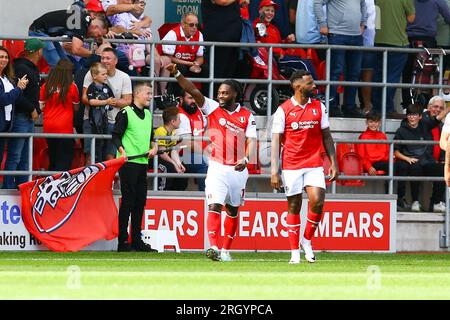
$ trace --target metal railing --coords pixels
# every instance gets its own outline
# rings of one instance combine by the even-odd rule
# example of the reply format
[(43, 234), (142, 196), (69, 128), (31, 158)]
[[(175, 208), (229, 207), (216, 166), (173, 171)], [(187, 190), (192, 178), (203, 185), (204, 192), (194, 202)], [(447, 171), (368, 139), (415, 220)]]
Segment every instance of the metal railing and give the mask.
[[(113, 43), (137, 43), (150, 45), (150, 56), (153, 57), (157, 45), (165, 44), (174, 45), (202, 45), (210, 48), (209, 57), (209, 78), (195, 78), (195, 82), (209, 83), (209, 97), (214, 97), (213, 84), (222, 82), (227, 79), (218, 78), (214, 77), (214, 54), (217, 47), (242, 47), (247, 48), (264, 47), (269, 49), (268, 70), (268, 79), (239, 79), (240, 83), (267, 84), (268, 88), (267, 107), (267, 120), (272, 115), (272, 89), (273, 85), (289, 84), (288, 80), (272, 80), (273, 60), (273, 47), (289, 48), (316, 49), (326, 50), (326, 78), (322, 81), (315, 81), (317, 85), (326, 85), (326, 98), (325, 102), (327, 109), (329, 108), (330, 86), (333, 85), (363, 87), (369, 86), (374, 87), (382, 87), (381, 111), (382, 117), (381, 129), (385, 132), (386, 124), (386, 90), (390, 87), (403, 88), (438, 89), (440, 94), (445, 89), (450, 89), (450, 85), (443, 85), (443, 55), (439, 55), (439, 76), (438, 83), (429, 85), (419, 84), (387, 83), (387, 62), (388, 52), (419, 53), (424, 49), (414, 49), (383, 47), (363, 47), (327, 45), (281, 44), (239, 43), (162, 41), (115, 39), (104, 39)], [(330, 81), (330, 71), (331, 51), (336, 49), (379, 52), (383, 53), (382, 82), (362, 82)], [(111, 139), (111, 135), (81, 134), (69, 134), (17, 133), (0, 133), (0, 138), (11, 138), (20, 137), (29, 139), (29, 168), (25, 171), (0, 171), (0, 175), (27, 175), (29, 180), (34, 175), (47, 175), (57, 173), (50, 171), (32, 171), (33, 157), (33, 138), (91, 138), (91, 161), (95, 162), (95, 145), (96, 139)], [(389, 173), (385, 176), (340, 176), (340, 180), (389, 180), (389, 194), (393, 194), (393, 181), (443, 181), (443, 177), (404, 177), (394, 176), (393, 154), (394, 144), (438, 144), (432, 141), (396, 141), (392, 140), (384, 141), (341, 139), (336, 139), (334, 143), (373, 143), (382, 144), (386, 143), (390, 145)], [(139, 80), (151, 81), (153, 85), (155, 81), (175, 82), (175, 78), (159, 77), (154, 77), (154, 60), (150, 58), (150, 76), (146, 77), (134, 76), (130, 78), (134, 81)], [(448, 187), (446, 193), (446, 201), (445, 230), (442, 236), (447, 248), (449, 244), (449, 204)], [(180, 177), (180, 174), (158, 173), (158, 169), (147, 175), (154, 178), (153, 188), (156, 189), (158, 177)], [(70, 42), (67, 37), (38, 37), (44, 41), (51, 41)], [(0, 36), (0, 39), (17, 40), (25, 40), (30, 37)], [(262, 179), (270, 179), (270, 174), (251, 175), (251, 178)], [(205, 174), (183, 174), (183, 177), (205, 177)], [(332, 182), (331, 192), (336, 194), (336, 182)], [(155, 163), (157, 168), (158, 158), (155, 156)], [(445, 50), (445, 54), (450, 54), (450, 50)], [(93, 39), (86, 39), (92, 43)]]

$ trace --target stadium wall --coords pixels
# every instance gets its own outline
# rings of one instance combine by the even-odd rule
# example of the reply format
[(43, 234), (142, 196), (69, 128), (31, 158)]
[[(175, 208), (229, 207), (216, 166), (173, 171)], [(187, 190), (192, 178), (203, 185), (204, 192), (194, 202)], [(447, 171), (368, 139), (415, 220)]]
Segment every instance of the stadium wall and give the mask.
[[(428, 251), (449, 251), (439, 247), (439, 233), (443, 228), (443, 217), (432, 214), (396, 214), (395, 196), (383, 195), (328, 194), (324, 210), (324, 215), (315, 240), (315, 249), (322, 251), (367, 252)], [(149, 192), (143, 220), (143, 230), (161, 230), (170, 229), (176, 231), (180, 248), (184, 251), (202, 251), (208, 247), (204, 214), (206, 207), (203, 192)], [(241, 208), (239, 226), (233, 249), (245, 251), (288, 251), (288, 243), (285, 228), (287, 206), (284, 194), (262, 193), (248, 193), (245, 205)], [(0, 190), (0, 251), (22, 251), (47, 250), (36, 239), (29, 234), (23, 224), (19, 192), (10, 190)], [(112, 251), (116, 249), (117, 240), (110, 241), (97, 241), (84, 250)], [(307, 206), (307, 198), (302, 208), (302, 221), (305, 221)], [(117, 191), (114, 196), (118, 204), (120, 195)]]

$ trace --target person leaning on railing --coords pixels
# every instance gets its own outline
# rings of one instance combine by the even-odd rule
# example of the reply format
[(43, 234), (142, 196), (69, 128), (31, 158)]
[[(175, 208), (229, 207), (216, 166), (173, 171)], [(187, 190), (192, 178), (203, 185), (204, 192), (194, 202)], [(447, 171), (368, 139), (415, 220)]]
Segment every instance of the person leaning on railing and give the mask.
[[(6, 132), (10, 131), (13, 118), (13, 110), (16, 102), (22, 94), (22, 92), (26, 87), (28, 83), (27, 75), (25, 75), (21, 78), (19, 78), (16, 85), (14, 69), (13, 69), (8, 50), (4, 47), (0, 45), (0, 119), (0, 132)], [(0, 163), (2, 163), (6, 138), (0, 137)]]

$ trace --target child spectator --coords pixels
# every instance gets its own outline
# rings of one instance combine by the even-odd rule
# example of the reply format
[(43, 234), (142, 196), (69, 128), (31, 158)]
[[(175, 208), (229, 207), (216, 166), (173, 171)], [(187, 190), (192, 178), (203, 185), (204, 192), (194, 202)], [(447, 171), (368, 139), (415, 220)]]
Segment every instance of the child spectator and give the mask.
[[(73, 81), (73, 65), (68, 59), (60, 59), (54, 68), (50, 70), (46, 83), (41, 87), (40, 94), (40, 107), (43, 112), (43, 133), (74, 134), (73, 121), (73, 112), (78, 110), (79, 100), (78, 88)], [(47, 138), (48, 151), (49, 157), (49, 171), (66, 171), (70, 170), (74, 153), (74, 139), (70, 138)]]
[[(93, 134), (108, 134), (108, 118), (107, 111), (113, 110), (111, 104), (114, 103), (114, 93), (107, 83), (107, 69), (105, 65), (97, 62), (91, 66), (90, 71), (93, 81), (89, 86), (87, 90), (87, 95), (90, 107), (89, 110), (89, 119)], [(102, 151), (105, 144), (103, 139), (98, 139), (96, 149), (97, 154), (95, 158), (101, 160)]]
[[(180, 124), (180, 110), (175, 106), (171, 106), (164, 109), (162, 117), (164, 124), (156, 129), (154, 133), (154, 137), (169, 137), (175, 135), (175, 130), (179, 128)], [(177, 150), (172, 149), (169, 154), (168, 152), (164, 152), (159, 156), (158, 163), (158, 169), (163, 173), (182, 173), (186, 170), (181, 161)], [(168, 178), (163, 177), (158, 182), (158, 190), (183, 190), (186, 188), (184, 179)], [(158, 150), (162, 151), (173, 148), (178, 143), (173, 140), (158, 140)]]
[(111, 104), (113, 103), (114, 95), (112, 90), (107, 83), (107, 69), (105, 65), (97, 62), (91, 66), (90, 71), (93, 81), (89, 86), (87, 90), (89, 105), (94, 108), (90, 108), (90, 119), (94, 129), (95, 129), (95, 133), (102, 134), (107, 134), (107, 111), (112, 110)]
[[(389, 144), (357, 144), (356, 146), (357, 152), (360, 156), (362, 160), (362, 164), (364, 169), (368, 174), (373, 176), (381, 173), (381, 171), (388, 172), (389, 150)], [(366, 115), (367, 130), (360, 135), (358, 139), (363, 140), (387, 140), (386, 134), (380, 131), (381, 115), (376, 112), (371, 112)]]
[[(361, 158), (364, 171), (366, 171), (371, 176), (388, 174), (389, 168), (389, 144), (356, 144), (356, 149)], [(360, 135), (358, 139), (363, 140), (387, 140), (386, 134), (380, 131), (379, 132), (381, 121), (381, 115), (376, 112), (370, 112), (366, 114), (366, 119), (367, 129)], [(385, 181), (385, 192), (388, 193), (388, 181)]]
[[(294, 34), (289, 34), (286, 39), (282, 39), (280, 32), (276, 26), (271, 23), (275, 16), (276, 11), (279, 7), (278, 4), (270, 0), (262, 0), (259, 6), (259, 11), (260, 17), (254, 20), (253, 24), (255, 29), (256, 41), (263, 43), (291, 43), (295, 41), (295, 37)], [(281, 48), (273, 48), (273, 54), (282, 60), (285, 55), (285, 49)]]

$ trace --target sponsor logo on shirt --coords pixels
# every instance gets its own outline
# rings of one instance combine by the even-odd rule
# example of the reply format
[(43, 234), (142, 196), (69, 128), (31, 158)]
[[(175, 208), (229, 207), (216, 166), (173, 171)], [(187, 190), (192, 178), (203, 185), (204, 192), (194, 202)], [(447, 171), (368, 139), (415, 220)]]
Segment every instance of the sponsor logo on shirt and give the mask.
[(315, 120), (311, 120), (307, 121), (292, 122), (290, 127), (294, 130), (303, 129), (310, 129), (314, 128), (315, 125), (319, 124), (319, 121)]

